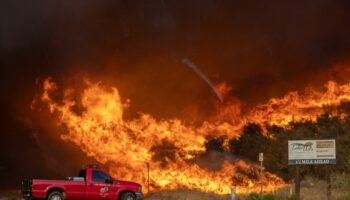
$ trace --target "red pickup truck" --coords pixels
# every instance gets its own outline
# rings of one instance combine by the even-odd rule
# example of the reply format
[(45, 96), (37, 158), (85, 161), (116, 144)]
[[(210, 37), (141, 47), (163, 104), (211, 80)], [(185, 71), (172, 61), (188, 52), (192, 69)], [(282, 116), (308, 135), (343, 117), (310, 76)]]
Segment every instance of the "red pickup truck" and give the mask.
[(140, 184), (112, 179), (108, 174), (104, 172), (97, 166), (89, 166), (84, 169), (80, 170), (78, 177), (67, 177), (66, 180), (41, 180), (35, 179), (22, 181), (22, 192), (24, 199), (36, 199), (59, 200), (71, 199), (78, 200), (142, 200), (142, 189)]

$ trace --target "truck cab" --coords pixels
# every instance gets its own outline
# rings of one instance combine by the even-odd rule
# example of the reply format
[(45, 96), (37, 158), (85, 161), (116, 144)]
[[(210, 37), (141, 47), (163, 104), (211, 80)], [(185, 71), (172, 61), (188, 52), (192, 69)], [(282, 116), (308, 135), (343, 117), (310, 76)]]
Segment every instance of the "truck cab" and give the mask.
[(133, 182), (122, 181), (113, 179), (110, 175), (102, 170), (98, 166), (92, 165), (89, 166), (80, 170), (77, 177), (68, 177), (63, 180), (39, 180), (41, 179), (26, 180), (22, 181), (22, 194), (25, 199), (37, 199), (60, 200), (70, 199), (83, 200), (133, 200), (142, 200), (142, 192), (141, 185)]

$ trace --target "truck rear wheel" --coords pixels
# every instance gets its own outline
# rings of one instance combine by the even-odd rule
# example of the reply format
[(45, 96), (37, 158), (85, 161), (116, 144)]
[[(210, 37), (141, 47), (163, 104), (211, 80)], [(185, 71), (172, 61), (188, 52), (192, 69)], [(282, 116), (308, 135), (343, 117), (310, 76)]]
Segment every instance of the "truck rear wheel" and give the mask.
[(58, 191), (54, 191), (50, 193), (49, 192), (49, 196), (48, 194), (47, 200), (63, 200), (65, 199), (63, 193), (62, 193)]
[(128, 192), (124, 193), (121, 197), (121, 200), (136, 200), (136, 197), (134, 193), (130, 192)]

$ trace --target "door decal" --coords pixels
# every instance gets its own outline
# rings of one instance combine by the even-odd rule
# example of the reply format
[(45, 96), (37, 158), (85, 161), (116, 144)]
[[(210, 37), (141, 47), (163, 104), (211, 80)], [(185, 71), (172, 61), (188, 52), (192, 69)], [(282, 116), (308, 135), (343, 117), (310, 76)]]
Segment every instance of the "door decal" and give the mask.
[(108, 192), (109, 187), (108, 189), (108, 187), (104, 187), (100, 189), (100, 192), (103, 193)]

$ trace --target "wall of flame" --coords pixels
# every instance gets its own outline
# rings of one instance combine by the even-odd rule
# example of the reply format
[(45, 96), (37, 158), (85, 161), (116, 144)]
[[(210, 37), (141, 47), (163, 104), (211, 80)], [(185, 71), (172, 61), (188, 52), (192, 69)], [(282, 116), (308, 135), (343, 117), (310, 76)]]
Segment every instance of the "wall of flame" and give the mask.
[[(116, 178), (136, 181), (146, 185), (146, 163), (151, 162), (150, 173), (152, 190), (156, 190), (180, 188), (187, 188), (223, 194), (229, 193), (231, 187), (236, 187), (239, 193), (258, 191), (260, 182), (237, 172), (238, 168), (258, 174), (259, 166), (239, 159), (233, 162), (225, 161), (220, 170), (216, 171), (202, 168), (192, 161), (197, 155), (205, 151), (204, 145), (207, 138), (212, 136), (216, 137), (224, 135), (233, 138), (239, 138), (243, 126), (248, 122), (286, 126), (291, 122), (309, 119), (314, 120), (318, 115), (322, 114), (326, 106), (335, 106), (350, 100), (350, 84), (340, 85), (333, 81), (329, 81), (323, 89), (318, 90), (309, 88), (302, 92), (291, 92), (280, 98), (274, 98), (243, 113), (241, 110), (239, 101), (227, 99), (226, 103), (219, 107), (217, 113), (212, 119), (205, 121), (199, 126), (186, 125), (179, 119), (157, 119), (146, 113), (140, 113), (136, 119), (125, 120), (122, 115), (127, 109), (129, 103), (123, 103), (116, 87), (106, 86), (100, 83), (92, 83), (85, 80), (85, 87), (78, 100), (73, 98), (74, 88), (60, 88), (50, 77), (43, 81), (43, 89), (39, 100), (47, 105), (50, 111), (57, 114), (57, 122), (59, 126), (65, 127), (66, 132), (61, 135), (62, 139), (74, 143), (89, 156), (93, 157), (99, 162), (107, 166), (112, 176)], [(275, 175), (265, 172), (263, 178), (266, 191), (273, 191), (284, 185), (283, 181)], [(165, 164), (154, 159), (158, 146), (171, 144), (170, 150), (165, 152)], [(84, 109), (78, 113), (74, 108), (78, 102)], [(54, 98), (54, 93), (61, 93), (62, 98), (58, 100)], [(243, 181), (239, 183), (234, 182), (238, 179)]]

